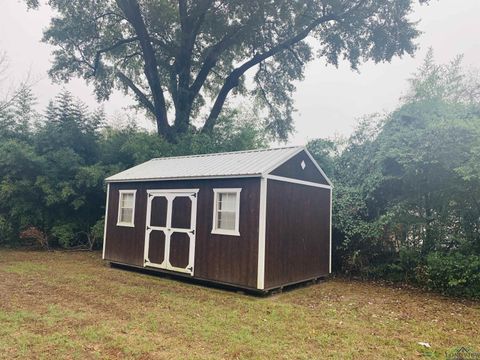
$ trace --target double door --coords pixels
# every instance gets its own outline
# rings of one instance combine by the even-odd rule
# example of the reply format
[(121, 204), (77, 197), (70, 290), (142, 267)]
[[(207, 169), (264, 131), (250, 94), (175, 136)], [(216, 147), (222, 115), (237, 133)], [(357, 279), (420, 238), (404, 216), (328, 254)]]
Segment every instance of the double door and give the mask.
[(148, 200), (147, 203), (145, 240), (144, 255), (144, 266), (185, 273), (194, 275), (195, 237), (198, 189), (173, 189), (171, 190), (151, 190), (147, 191)]

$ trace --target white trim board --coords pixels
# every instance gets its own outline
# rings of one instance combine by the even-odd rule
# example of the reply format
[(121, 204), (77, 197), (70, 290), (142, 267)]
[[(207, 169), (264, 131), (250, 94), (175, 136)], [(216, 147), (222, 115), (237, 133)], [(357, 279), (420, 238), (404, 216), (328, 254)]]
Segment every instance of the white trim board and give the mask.
[(260, 192), (259, 215), (259, 224), (258, 255), (257, 278), (257, 288), (261, 290), (265, 289), (265, 252), (266, 232), (267, 198), (267, 178), (263, 177), (260, 180)]
[(330, 214), (329, 241), (329, 273), (333, 272), (332, 271), (332, 214), (333, 194), (333, 190), (331, 187), (330, 192)]
[(110, 184), (107, 184), (106, 197), (105, 215), (104, 222), (104, 235), (103, 242), (102, 255), (102, 259), (105, 259), (106, 243), (107, 228), (107, 224), (109, 205), (109, 200)]
[(147, 194), (156, 194), (173, 193), (177, 193), (188, 194), (193, 193), (197, 194), (199, 191), (199, 189), (197, 188), (195, 189), (158, 189), (146, 190)]
[(296, 179), (273, 175), (267, 175), (265, 178), (279, 181), (292, 183), (309, 186), (315, 187), (328, 189), (332, 189), (333, 188), (329, 185), (322, 184)]
[(333, 184), (327, 176), (323, 170), (315, 160), (306, 147), (304, 150), (307, 155), (325, 179), (329, 185), (333, 188), (334, 187)]

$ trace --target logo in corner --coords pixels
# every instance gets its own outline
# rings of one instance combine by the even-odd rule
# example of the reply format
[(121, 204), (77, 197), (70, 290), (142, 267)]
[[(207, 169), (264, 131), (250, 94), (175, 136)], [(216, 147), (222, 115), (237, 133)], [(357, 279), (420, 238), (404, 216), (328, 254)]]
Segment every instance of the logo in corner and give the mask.
[(476, 352), (466, 347), (460, 347), (446, 353), (446, 360), (480, 360), (480, 352)]

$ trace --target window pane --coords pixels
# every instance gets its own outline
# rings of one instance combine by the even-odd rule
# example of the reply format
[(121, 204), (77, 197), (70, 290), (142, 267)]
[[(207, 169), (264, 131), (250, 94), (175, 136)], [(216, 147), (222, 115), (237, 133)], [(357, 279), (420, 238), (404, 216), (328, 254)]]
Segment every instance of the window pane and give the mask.
[(217, 227), (218, 229), (227, 230), (235, 230), (235, 212), (229, 212), (225, 211), (221, 212), (219, 210), (218, 215)]
[(236, 199), (236, 193), (219, 193), (218, 196), (218, 210), (220, 210), (235, 211)]
[(132, 221), (133, 209), (129, 208), (122, 208), (121, 211), (120, 222), (127, 223), (132, 223)]
[(131, 208), (133, 208), (133, 201), (134, 195), (132, 194), (124, 194), (126, 193), (122, 194), (121, 205), (122, 208), (126, 207)]

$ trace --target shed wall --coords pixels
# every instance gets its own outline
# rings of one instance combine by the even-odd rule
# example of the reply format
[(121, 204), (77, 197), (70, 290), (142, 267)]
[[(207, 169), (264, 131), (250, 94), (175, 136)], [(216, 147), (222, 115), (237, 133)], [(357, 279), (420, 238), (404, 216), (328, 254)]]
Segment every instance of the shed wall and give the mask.
[(267, 189), (266, 233), (265, 246), (265, 289), (273, 288), (287, 284), (329, 275), (330, 237), (330, 189), (309, 186), (273, 180), (268, 179)]
[[(111, 183), (110, 187), (106, 234), (105, 259), (112, 262), (143, 267), (147, 198), (146, 190), (161, 189), (187, 189), (198, 188), (197, 221), (195, 255), (195, 278), (228, 283), (249, 288), (256, 288), (257, 281), (258, 249), (259, 202), (260, 178), (242, 178), (240, 179), (212, 179), (145, 182), (117, 183)], [(211, 234), (213, 213), (213, 188), (242, 188), (240, 195), (240, 236), (234, 236)], [(134, 228), (122, 227), (117, 226), (119, 193), (120, 189), (130, 189), (137, 190), (136, 199)]]
[[(327, 181), (317, 168), (305, 151), (302, 151), (297, 154), (272, 171), (271, 172), (272, 176), (273, 175), (291, 178), (318, 183), (320, 184), (329, 185)], [(302, 161), (306, 162), (305, 163), (305, 167), (303, 170), (301, 166)]]

